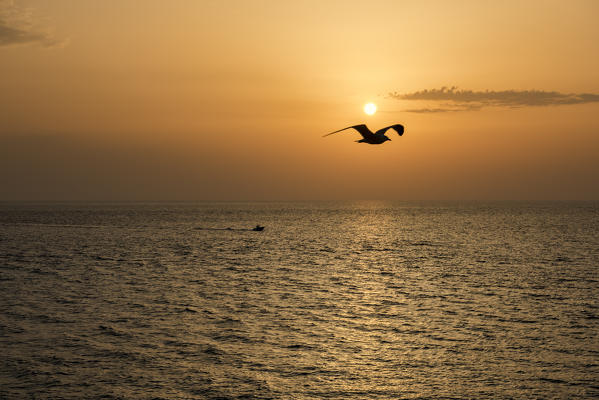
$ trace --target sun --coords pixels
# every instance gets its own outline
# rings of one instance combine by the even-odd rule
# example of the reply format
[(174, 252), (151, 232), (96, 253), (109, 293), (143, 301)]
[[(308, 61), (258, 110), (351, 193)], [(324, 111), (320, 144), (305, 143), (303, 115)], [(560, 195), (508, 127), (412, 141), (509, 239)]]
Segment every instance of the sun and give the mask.
[(365, 113), (369, 115), (373, 115), (377, 110), (377, 106), (373, 103), (368, 103), (364, 105), (363, 109)]

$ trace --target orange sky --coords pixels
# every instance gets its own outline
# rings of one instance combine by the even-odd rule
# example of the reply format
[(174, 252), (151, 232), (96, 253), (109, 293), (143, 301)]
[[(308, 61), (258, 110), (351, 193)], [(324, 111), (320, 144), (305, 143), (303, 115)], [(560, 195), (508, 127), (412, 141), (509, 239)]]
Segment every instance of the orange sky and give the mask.
[[(189, 1), (127, 0), (111, 1), (75, 0), (0, 0), (0, 200), (145, 200), (472, 199), (599, 199), (599, 23), (599, 3), (595, 1), (457, 1)], [(405, 124), (406, 134), (380, 146), (354, 143), (360, 136), (351, 130), (322, 139), (321, 135), (360, 122), (376, 129), (394, 123)], [(379, 111), (371, 117), (361, 110), (368, 100), (377, 103)]]

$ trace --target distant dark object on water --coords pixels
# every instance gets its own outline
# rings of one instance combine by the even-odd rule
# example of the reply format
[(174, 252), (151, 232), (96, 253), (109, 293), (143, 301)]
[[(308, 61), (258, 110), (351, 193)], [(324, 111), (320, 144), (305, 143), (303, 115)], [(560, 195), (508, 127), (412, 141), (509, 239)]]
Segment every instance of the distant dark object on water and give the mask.
[(399, 136), (402, 136), (404, 132), (404, 126), (400, 124), (396, 124), (383, 128), (379, 130), (374, 133), (364, 124), (360, 124), (338, 130), (325, 135), (323, 137), (348, 129), (354, 129), (362, 135), (363, 139), (355, 141), (359, 143), (377, 144), (381, 144), (387, 141), (391, 141), (391, 139), (384, 134), (389, 129), (393, 129), (397, 132)]
[(264, 226), (256, 225), (256, 227), (252, 228), (234, 228), (230, 227), (224, 228), (201, 227), (197, 227), (194, 229), (200, 230), (225, 231), (262, 231), (266, 228)]

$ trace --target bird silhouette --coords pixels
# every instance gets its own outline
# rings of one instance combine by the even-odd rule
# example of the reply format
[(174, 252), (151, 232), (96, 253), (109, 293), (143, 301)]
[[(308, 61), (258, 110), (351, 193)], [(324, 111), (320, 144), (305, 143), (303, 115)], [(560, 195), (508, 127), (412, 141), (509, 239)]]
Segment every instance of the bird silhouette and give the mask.
[(399, 136), (403, 136), (404, 128), (402, 124), (396, 124), (388, 126), (379, 130), (374, 133), (364, 124), (360, 124), (341, 129), (327, 134), (322, 137), (325, 137), (341, 131), (349, 129), (354, 129), (362, 135), (363, 139), (355, 141), (359, 143), (377, 144), (381, 144), (387, 141), (391, 141), (391, 139), (385, 135), (385, 132), (390, 129), (395, 130)]

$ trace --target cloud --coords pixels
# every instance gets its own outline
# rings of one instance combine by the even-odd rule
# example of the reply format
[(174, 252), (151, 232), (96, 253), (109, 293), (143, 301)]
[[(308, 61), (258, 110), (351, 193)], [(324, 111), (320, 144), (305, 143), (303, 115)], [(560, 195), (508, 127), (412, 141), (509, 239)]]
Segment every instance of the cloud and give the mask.
[(485, 107), (508, 107), (517, 108), (531, 106), (549, 106), (582, 104), (599, 102), (599, 94), (583, 93), (578, 94), (536, 90), (524, 91), (511, 90), (497, 91), (483, 91), (461, 90), (454, 86), (450, 88), (444, 87), (437, 89), (424, 90), (408, 93), (389, 93), (390, 97), (398, 100), (417, 101), (423, 101), (433, 103), (433, 107), (410, 109), (403, 111), (419, 113), (431, 113), (465, 111), (479, 110)]
[(46, 28), (41, 27), (35, 23), (31, 10), (20, 7), (14, 4), (13, 0), (0, 0), (0, 47), (5, 47), (23, 45), (36, 44), (45, 47), (53, 47), (63, 45), (65, 41), (59, 40)]

